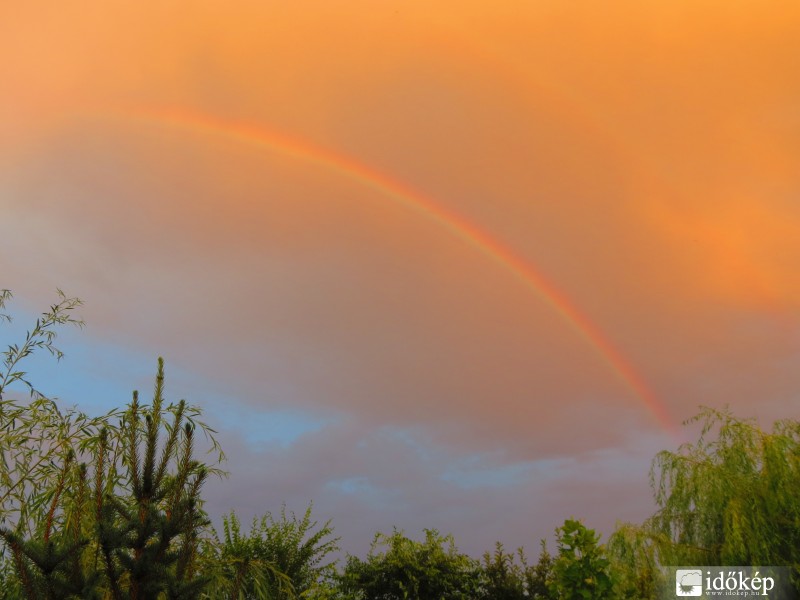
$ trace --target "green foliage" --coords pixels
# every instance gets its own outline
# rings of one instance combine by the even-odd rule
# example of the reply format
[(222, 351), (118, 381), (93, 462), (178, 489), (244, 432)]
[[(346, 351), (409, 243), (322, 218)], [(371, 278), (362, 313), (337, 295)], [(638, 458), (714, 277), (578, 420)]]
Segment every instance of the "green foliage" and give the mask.
[[(73, 311), (84, 303), (80, 299), (68, 297), (59, 288), (57, 292), (59, 300), (56, 304), (51, 305), (50, 310), (42, 313), (35, 323), (33, 328), (27, 332), (25, 341), (21, 344), (10, 344), (2, 354), (3, 371), (0, 380), (0, 401), (6, 389), (17, 381), (21, 383), (29, 390), (31, 397), (42, 398), (46, 397), (26, 378), (26, 372), (21, 370), (21, 362), (38, 350), (46, 350), (59, 361), (64, 356), (63, 352), (55, 346), (55, 341), (58, 327), (67, 324), (80, 327), (84, 327), (84, 321), (73, 316)], [(6, 310), (6, 304), (13, 296), (10, 290), (4, 289), (0, 291), (0, 311)], [(0, 322), (11, 322), (13, 318), (9, 314), (0, 312)]]
[(761, 430), (754, 421), (735, 418), (729, 411), (706, 408), (689, 422), (700, 422), (702, 426), (700, 438), (695, 444), (683, 444), (677, 452), (662, 451), (654, 461), (651, 475), (659, 511), (646, 523), (655, 540), (660, 541), (659, 548), (663, 564), (756, 565), (795, 566), (800, 564), (800, 457), (800, 421), (778, 421), (770, 433)]
[[(119, 454), (107, 463), (106, 457), (109, 446), (103, 432), (94, 460), (95, 467), (96, 553), (100, 555), (104, 577), (114, 599), (121, 598), (124, 589), (129, 598), (155, 598), (162, 592), (169, 598), (196, 598), (205, 583), (204, 578), (198, 576), (196, 562), (200, 534), (208, 523), (202, 508), (200, 491), (210, 472), (217, 471), (194, 458), (196, 423), (188, 412), (185, 401), (164, 407), (163, 395), (164, 383), (163, 360), (159, 358), (153, 402), (151, 406), (140, 407), (137, 393), (125, 412), (120, 427)], [(110, 490), (106, 477), (116, 481)], [(162, 428), (166, 434), (162, 442), (160, 435)]]
[(451, 536), (441, 536), (437, 530), (428, 529), (422, 542), (411, 540), (396, 530), (390, 535), (377, 534), (366, 561), (349, 555), (339, 586), (343, 594), (364, 600), (466, 600), (478, 597), (480, 590), (480, 575), (478, 563), (466, 555), (459, 553)]
[(506, 552), (501, 543), (497, 542), (493, 553), (486, 552), (480, 565), (481, 581), (480, 598), (487, 600), (550, 600), (553, 596), (548, 588), (548, 583), (552, 578), (553, 559), (547, 550), (544, 540), (542, 540), (540, 557), (535, 565), (529, 565), (523, 548), (519, 548), (516, 553)]
[[(224, 519), (221, 539), (208, 525), (200, 493), (208, 476), (222, 474), (216, 464), (225, 459), (211, 431), (200, 419), (200, 411), (182, 400), (174, 404), (164, 401), (164, 362), (159, 358), (152, 404), (142, 406), (135, 391), (131, 404), (94, 418), (50, 399), (29, 381), (24, 361), (39, 350), (60, 360), (64, 354), (54, 345), (60, 327), (84, 325), (73, 313), (82, 302), (58, 292), (58, 301), (39, 317), (21, 344), (8, 344), (0, 359), (0, 598), (48, 599), (174, 599), (187, 598), (357, 600), (534, 600), (655, 599), (664, 583), (660, 565), (759, 565), (792, 566), (796, 585), (800, 574), (800, 421), (778, 421), (770, 434), (751, 421), (736, 418), (727, 410), (704, 409), (692, 421), (702, 425), (699, 441), (657, 454), (650, 473), (658, 511), (642, 525), (621, 524), (603, 548), (596, 533), (570, 518), (557, 531), (558, 552), (554, 558), (543, 544), (537, 564), (529, 565), (522, 550), (509, 554), (500, 543), (479, 562), (458, 551), (452, 538), (427, 529), (424, 541), (413, 541), (395, 529), (391, 535), (377, 534), (366, 560), (349, 556), (341, 574), (328, 559), (339, 548), (329, 521), (320, 526), (311, 517), (311, 505), (301, 517), (282, 509), (277, 517), (268, 512), (244, 532), (234, 512)], [(210, 464), (194, 457), (198, 433), (203, 433), (217, 459)], [(12, 296), (8, 290), (0, 290), (0, 323), (12, 320), (4, 311)], [(29, 399), (8, 398), (12, 389), (28, 391)]]
[(658, 557), (658, 547), (652, 534), (641, 526), (626, 523), (619, 525), (610, 537), (606, 547), (611, 566), (610, 572), (614, 583), (614, 598), (637, 600), (656, 598), (659, 590), (665, 584), (664, 575), (659, 568)]
[(728, 410), (705, 408), (688, 422), (702, 425), (698, 442), (683, 444), (677, 452), (663, 451), (653, 461), (650, 478), (659, 510), (641, 526), (627, 524), (619, 527), (609, 540), (608, 547), (615, 587), (615, 598), (655, 598), (663, 577), (658, 565), (768, 565), (793, 567), (796, 587), (800, 578), (800, 495), (800, 422), (787, 420), (776, 422), (771, 433), (761, 430), (754, 421), (736, 418)]
[(223, 523), (223, 541), (215, 535), (214, 542), (205, 539), (202, 557), (202, 564), (209, 583), (202, 597), (207, 599), (226, 598), (233, 600), (268, 600), (274, 597), (272, 592), (276, 590), (278, 594), (284, 593), (291, 598), (295, 597), (291, 581), (276, 569), (274, 565), (257, 557), (257, 535), (243, 535), (238, 520), (233, 513)]
[(564, 524), (556, 530), (558, 547), (558, 554), (553, 565), (553, 574), (550, 588), (557, 598), (565, 600), (592, 600), (609, 598), (613, 584), (608, 574), (609, 562), (605, 556), (603, 547), (598, 544), (599, 536), (594, 530), (587, 529), (580, 521), (567, 519)]
[(201, 506), (200, 491), (208, 475), (219, 471), (193, 459), (197, 412), (183, 401), (165, 406), (163, 396), (164, 379), (163, 361), (159, 359), (153, 404), (141, 407), (136, 393), (114, 429), (104, 428), (95, 436), (90, 431), (77, 447), (85, 462), (77, 463), (73, 455), (68, 455), (60, 467), (60, 476), (49, 491), (49, 504), (37, 527), (0, 528), (0, 534), (12, 556), (18, 580), (26, 598), (90, 598), (99, 597), (140, 599), (151, 598), (196, 598), (207, 581), (197, 573), (196, 560), (200, 534), (208, 523)]
[[(40, 317), (22, 345), (10, 345), (4, 355), (0, 392), (17, 381), (28, 388), (33, 399), (27, 404), (0, 398), (0, 448), (2, 455), (0, 510), (0, 537), (3, 543), (3, 577), (9, 585), (3, 590), (15, 597), (56, 599), (65, 598), (196, 598), (205, 581), (197, 574), (196, 559), (200, 534), (207, 523), (199, 494), (207, 477), (220, 471), (193, 458), (196, 430), (203, 431), (221, 461), (223, 457), (210, 429), (198, 420), (199, 410), (183, 402), (165, 405), (163, 361), (159, 359), (153, 404), (141, 407), (137, 392), (128, 408), (92, 419), (76, 411), (61, 411), (56, 402), (43, 396), (28, 380), (20, 364), (37, 349), (43, 349), (60, 358), (64, 355), (53, 345), (58, 325), (83, 323), (68, 313), (82, 303), (59, 294), (61, 301)], [(0, 308), (4, 308), (10, 292), (0, 293)], [(1, 320), (11, 320), (4, 313)]]
[(521, 600), (527, 597), (525, 586), (526, 579), (525, 575), (527, 568), (524, 555), (520, 549), (517, 554), (507, 553), (501, 543), (497, 542), (493, 553), (485, 552), (481, 566), (483, 577), (483, 597), (496, 600)]
[(533, 600), (554, 600), (556, 598), (550, 588), (550, 583), (553, 577), (553, 568), (555, 559), (547, 550), (545, 541), (542, 540), (539, 558), (536, 564), (527, 568), (525, 574), (528, 597)]
[[(2, 370), (0, 374), (0, 525), (23, 537), (31, 536), (43, 530), (54, 490), (63, 476), (63, 466), (77, 456), (104, 427), (114, 429), (109, 423), (115, 412), (96, 418), (92, 418), (74, 409), (60, 407), (55, 400), (48, 398), (31, 383), (24, 368), (24, 361), (38, 350), (44, 350), (60, 360), (64, 355), (55, 345), (58, 328), (66, 325), (83, 326), (83, 321), (73, 316), (73, 311), (83, 303), (78, 298), (70, 298), (58, 290), (59, 301), (39, 317), (21, 344), (9, 344), (2, 354)], [(27, 389), (31, 397), (30, 401), (23, 402), (7, 398), (5, 393), (16, 384)], [(3, 312), (12, 296), (10, 291), (3, 289), (0, 293), (0, 323), (12, 321), (11, 316)]]
[(268, 512), (259, 519), (253, 519), (249, 534), (243, 534), (239, 520), (234, 512), (223, 519), (223, 536), (221, 540), (215, 535), (216, 542), (207, 555), (211, 560), (207, 563), (214, 579), (208, 597), (271, 599), (318, 596), (319, 586), (333, 575), (334, 564), (325, 561), (330, 555), (338, 550), (338, 538), (331, 538), (333, 531), (329, 521), (320, 526), (311, 517), (312, 506), (310, 504), (301, 518), (294, 513), (288, 514), (283, 506), (278, 519)]

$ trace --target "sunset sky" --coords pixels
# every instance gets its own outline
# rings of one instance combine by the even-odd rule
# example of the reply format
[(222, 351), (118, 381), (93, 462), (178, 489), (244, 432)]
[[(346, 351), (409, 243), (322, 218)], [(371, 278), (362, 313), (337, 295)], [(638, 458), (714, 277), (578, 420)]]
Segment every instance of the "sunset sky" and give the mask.
[(725, 406), (768, 427), (774, 419), (799, 415), (800, 370), (800, 4), (702, 0), (577, 2), (562, 1), (262, 0), (145, 2), (4, 2), (0, 12), (0, 287), (14, 290), (15, 326), (0, 331), (3, 346), (55, 298), (56, 287), (83, 299), (86, 328), (60, 337), (66, 357), (58, 366), (38, 360), (31, 376), (44, 391), (94, 413), (122, 405), (137, 387), (147, 398), (158, 355), (166, 358), (168, 398), (200, 405), (228, 453), (230, 479), (207, 485), (208, 510), (217, 517), (233, 508), (245, 519), (282, 506), (301, 512), (312, 499), (319, 519), (331, 518), (345, 550), (363, 553), (376, 530), (403, 529), (413, 537), (429, 526), (455, 535), (461, 549), (479, 555), (497, 540), (535, 552), (539, 540), (572, 515), (608, 534), (617, 520), (640, 521), (655, 510), (647, 474), (653, 455), (692, 436), (681, 424), (703, 405)]

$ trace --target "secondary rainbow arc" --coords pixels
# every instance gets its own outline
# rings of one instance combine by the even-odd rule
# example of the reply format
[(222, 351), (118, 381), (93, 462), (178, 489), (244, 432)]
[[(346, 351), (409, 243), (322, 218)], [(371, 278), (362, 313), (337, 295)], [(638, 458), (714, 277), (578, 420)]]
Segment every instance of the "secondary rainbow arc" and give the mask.
[(317, 165), (351, 179), (432, 219), (458, 237), (479, 250), (509, 272), (551, 306), (574, 331), (586, 340), (623, 383), (634, 393), (665, 430), (676, 436), (677, 429), (664, 405), (631, 363), (602, 330), (585, 315), (568, 296), (542, 274), (534, 264), (483, 229), (424, 194), (382, 172), (367, 165), (353, 157), (321, 147), (295, 136), (286, 135), (251, 123), (231, 121), (205, 114), (183, 110), (139, 110), (124, 112), (126, 117), (164, 124), (171, 127), (200, 132), (266, 148), (273, 152)]

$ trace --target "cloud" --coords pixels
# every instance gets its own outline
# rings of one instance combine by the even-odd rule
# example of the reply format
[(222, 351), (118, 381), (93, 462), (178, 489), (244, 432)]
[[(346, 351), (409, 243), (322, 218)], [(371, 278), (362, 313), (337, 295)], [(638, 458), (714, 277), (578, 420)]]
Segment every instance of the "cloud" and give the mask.
[[(470, 532), (471, 549), (491, 534), (482, 506), (509, 518), (503, 530), (515, 540), (515, 525), (533, 520), (549, 531), (569, 510), (611, 524), (615, 506), (640, 516), (648, 498), (635, 479), (612, 469), (636, 455), (631, 435), (649, 436), (668, 447), (655, 418), (594, 349), (548, 304), (483, 253), (378, 191), (333, 171), (228, 138), (125, 117), (132, 109), (183, 108), (228, 120), (251, 122), (345, 154), (422, 191), (537, 265), (619, 349), (677, 422), (693, 414), (698, 404), (722, 405), (767, 420), (796, 413), (798, 332), (797, 135), (794, 6), (759, 14), (740, 6), (703, 3), (632, 7), (621, 3), (573, 10), (554, 5), (496, 8), (466, 2), (436, 10), (423, 3), (383, 3), (365, 11), (349, 3), (309, 2), (287, 5), (195, 3), (188, 13), (177, 4), (121, 7), (85, 2), (85, 10), (15, 8), (0, 30), (5, 60), (0, 75), (13, 92), (0, 96), (0, 273), (28, 305), (46, 304), (57, 284), (85, 299), (88, 328), (66, 395), (99, 406), (147, 380), (148, 361), (163, 353), (180, 389), (227, 427), (237, 428), (242, 413), (260, 415), (226, 442), (247, 477), (241, 488), (248, 511), (285, 499), (302, 504), (312, 498), (348, 530), (386, 529), (390, 521)], [(566, 459), (559, 477), (543, 477), (540, 466)], [(94, 391), (82, 398), (76, 379), (86, 373)], [(609, 504), (586, 506), (587, 492), (607, 495)], [(535, 510), (518, 499), (535, 497)]]
[[(589, 525), (610, 532), (617, 520), (640, 520), (652, 513), (652, 502), (646, 476), (650, 458), (660, 441), (632, 434), (619, 450), (565, 456), (506, 467), (501, 456), (462, 455), (412, 430), (393, 428), (363, 428), (357, 423), (339, 423), (299, 438), (288, 446), (263, 446), (257, 450), (230, 433), (223, 434), (223, 442), (229, 453), (231, 474), (224, 483), (209, 483), (207, 497), (211, 510), (235, 508), (240, 516), (258, 515), (285, 502), (290, 509), (300, 511), (312, 500), (319, 520), (332, 519), (346, 552), (365, 553), (375, 531), (389, 531), (395, 526), (416, 537), (426, 528), (437, 528), (456, 533), (458, 546), (476, 556), (489, 549), (495, 540), (502, 540), (509, 548), (523, 545), (533, 554), (542, 538), (551, 539), (553, 531), (569, 514), (587, 518)], [(498, 481), (496, 469), (516, 468), (517, 474), (510, 480)], [(598, 499), (590, 517), (585, 517), (585, 496)]]

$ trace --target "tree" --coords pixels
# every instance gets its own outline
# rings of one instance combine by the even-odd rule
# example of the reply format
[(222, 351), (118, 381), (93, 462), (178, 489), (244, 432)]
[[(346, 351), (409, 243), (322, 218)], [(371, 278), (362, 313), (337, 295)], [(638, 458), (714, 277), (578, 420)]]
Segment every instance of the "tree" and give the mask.
[(608, 598), (612, 588), (612, 583), (608, 573), (609, 562), (604, 553), (604, 548), (598, 544), (600, 536), (593, 530), (587, 529), (579, 520), (567, 519), (564, 524), (556, 530), (558, 550), (553, 566), (552, 580), (549, 587), (557, 598), (565, 600), (598, 600)]
[(390, 536), (378, 532), (366, 561), (350, 555), (340, 579), (339, 589), (345, 595), (366, 600), (469, 600), (478, 597), (480, 588), (479, 566), (472, 558), (458, 552), (452, 536), (444, 536), (434, 529), (425, 529), (425, 541), (418, 542), (408, 538), (396, 529)]
[[(193, 458), (197, 423), (193, 417), (198, 414), (183, 401), (164, 406), (164, 360), (159, 357), (153, 401), (150, 406), (140, 406), (136, 392), (120, 423), (117, 455), (106, 458), (111, 447), (104, 429), (94, 457), (95, 477), (96, 528), (94, 539), (101, 557), (103, 577), (115, 600), (121, 597), (125, 587), (129, 598), (155, 598), (162, 592), (169, 598), (196, 598), (206, 581), (198, 572), (196, 561), (200, 534), (209, 523), (202, 509), (201, 489), (209, 474), (220, 471)], [(165, 435), (163, 441), (159, 439), (163, 428)]]
[(787, 420), (776, 422), (771, 433), (760, 430), (755, 421), (735, 418), (729, 411), (705, 408), (688, 423), (698, 422), (702, 425), (698, 442), (683, 444), (677, 452), (662, 451), (654, 460), (651, 475), (659, 510), (645, 525), (659, 545), (660, 560), (663, 564), (748, 565), (793, 566), (795, 579), (800, 575), (800, 497), (800, 422)]
[(683, 444), (676, 452), (662, 451), (655, 457), (651, 469), (651, 479), (658, 511), (642, 525), (622, 524), (610, 538), (608, 547), (615, 587), (615, 598), (655, 598), (663, 582), (662, 565), (738, 565), (791, 566), (794, 587), (800, 588), (800, 500), (797, 491), (800, 487), (800, 422), (785, 420), (776, 422), (771, 433), (762, 430), (754, 420), (735, 418), (728, 409), (702, 408), (698, 415), (686, 422), (701, 424), (698, 442)]

